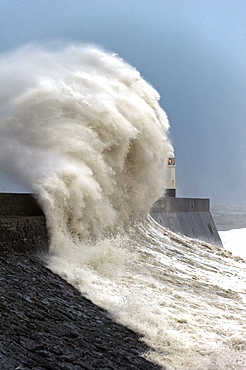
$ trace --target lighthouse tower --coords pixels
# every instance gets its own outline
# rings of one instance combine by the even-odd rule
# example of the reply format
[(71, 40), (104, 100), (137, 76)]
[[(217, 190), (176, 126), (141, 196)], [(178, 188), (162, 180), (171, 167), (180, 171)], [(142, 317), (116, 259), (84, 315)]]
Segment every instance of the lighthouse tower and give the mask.
[(175, 197), (176, 195), (176, 188), (175, 173), (175, 169), (176, 167), (175, 162), (175, 158), (172, 154), (168, 159), (167, 167), (166, 180), (166, 191), (165, 196), (168, 197)]

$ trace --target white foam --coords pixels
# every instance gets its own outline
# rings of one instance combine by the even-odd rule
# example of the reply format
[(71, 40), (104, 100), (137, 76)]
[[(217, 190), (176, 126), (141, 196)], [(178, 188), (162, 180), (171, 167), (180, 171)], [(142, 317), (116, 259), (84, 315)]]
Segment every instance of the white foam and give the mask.
[(81, 245), (69, 251), (67, 255), (50, 256), (49, 267), (66, 279), (96, 304), (107, 309), (114, 319), (138, 332), (144, 334), (144, 339), (154, 350), (147, 355), (149, 359), (160, 364), (168, 366), (168, 369), (189, 370), (221, 370), (228, 369), (244, 370), (246, 363), (246, 341), (245, 337), (246, 311), (245, 287), (246, 263), (227, 252), (214, 246), (177, 235), (160, 227), (150, 219), (116, 238), (100, 240), (93, 245)]
[(110, 54), (91, 46), (80, 46), (72, 45), (54, 52), (37, 46), (29, 46), (21, 49), (14, 53), (1, 58), (0, 65), (2, 71), (0, 83), (1, 88), (0, 101), (1, 110), (0, 141), (0, 169), (18, 177), (35, 192), (47, 216), (52, 247), (58, 249), (69, 241), (62, 238), (68, 236), (71, 242), (98, 235), (110, 227), (111, 232), (132, 220), (145, 217), (153, 201), (162, 194), (168, 153), (172, 148), (167, 138), (168, 122), (166, 115), (158, 104), (159, 94), (141, 78), (140, 73), (115, 55)]
[(230, 251), (235, 255), (237, 255), (243, 257), (246, 261), (246, 228), (241, 228), (243, 229), (236, 229), (225, 231), (219, 231), (219, 234), (225, 249)]

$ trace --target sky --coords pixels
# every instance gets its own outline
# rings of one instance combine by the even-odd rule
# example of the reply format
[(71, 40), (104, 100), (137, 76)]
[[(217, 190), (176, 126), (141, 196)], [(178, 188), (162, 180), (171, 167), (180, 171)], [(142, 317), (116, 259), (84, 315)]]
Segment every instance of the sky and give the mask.
[[(175, 151), (177, 165), (176, 170), (177, 196), (211, 198), (211, 205), (246, 205), (246, 31), (246, 0), (48, 0), (0, 0), (0, 50), (1, 54), (31, 42), (43, 43), (48, 41), (92, 43), (114, 52), (138, 69), (143, 77), (158, 90), (161, 96), (160, 104), (167, 114), (170, 122), (170, 135)], [(0, 172), (0, 191), (25, 191), (25, 187)]]

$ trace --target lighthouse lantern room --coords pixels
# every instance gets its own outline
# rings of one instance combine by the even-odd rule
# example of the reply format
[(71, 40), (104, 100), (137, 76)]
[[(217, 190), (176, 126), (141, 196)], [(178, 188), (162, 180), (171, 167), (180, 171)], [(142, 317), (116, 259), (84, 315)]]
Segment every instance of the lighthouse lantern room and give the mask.
[(174, 156), (170, 156), (168, 159), (167, 167), (166, 182), (166, 191), (165, 196), (171, 197), (175, 197), (176, 195), (176, 190), (175, 171), (176, 166), (175, 162), (175, 158)]

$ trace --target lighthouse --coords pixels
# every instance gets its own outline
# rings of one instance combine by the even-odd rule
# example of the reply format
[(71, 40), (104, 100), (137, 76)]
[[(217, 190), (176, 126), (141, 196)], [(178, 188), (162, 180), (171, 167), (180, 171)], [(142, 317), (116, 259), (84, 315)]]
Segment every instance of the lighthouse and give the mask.
[(167, 169), (166, 176), (166, 191), (165, 196), (168, 197), (175, 197), (176, 195), (176, 189), (175, 172), (176, 166), (175, 162), (175, 158), (173, 155), (168, 157)]
[(166, 190), (165, 195), (159, 198), (154, 204), (151, 209), (150, 214), (154, 220), (162, 226), (169, 229), (174, 232), (183, 235), (216, 245), (223, 248), (221, 240), (209, 209), (209, 199), (199, 198), (186, 198), (176, 197), (176, 189), (175, 172), (176, 168), (175, 157), (171, 152), (167, 159), (166, 177), (165, 182)]

